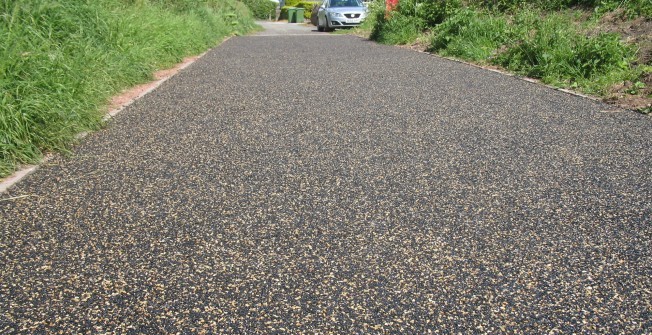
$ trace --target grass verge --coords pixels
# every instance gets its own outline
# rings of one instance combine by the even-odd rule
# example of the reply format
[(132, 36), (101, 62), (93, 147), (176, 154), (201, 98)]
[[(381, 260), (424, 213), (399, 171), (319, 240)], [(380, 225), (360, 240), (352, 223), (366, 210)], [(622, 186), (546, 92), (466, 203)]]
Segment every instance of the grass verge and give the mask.
[(13, 172), (17, 165), (37, 162), (45, 151), (66, 152), (75, 141), (75, 136), (81, 132), (101, 128), (104, 107), (110, 97), (125, 88), (151, 79), (154, 70), (169, 67), (187, 56), (200, 53), (213, 46), (225, 36), (244, 33), (255, 28), (250, 11), (241, 3), (234, 0), (211, 0), (198, 3), (187, 0), (98, 0), (94, 1), (76, 0), (16, 0), (0, 2), (0, 176), (5, 176)]
[(521, 75), (539, 79), (546, 84), (574, 90), (608, 99), (617, 95), (624, 100), (634, 97), (638, 99), (632, 109), (649, 110), (649, 105), (652, 100), (652, 57), (647, 57), (650, 50), (646, 50), (638, 44), (627, 41), (625, 36), (601, 26), (604, 16), (616, 17), (626, 25), (636, 19), (650, 27), (649, 18), (652, 13), (652, 6), (640, 1), (628, 2), (625, 8), (611, 6), (613, 1), (583, 1), (579, 8), (576, 1), (510, 1), (490, 2), (469, 0), (427, 1), (401, 0), (397, 11), (387, 14), (381, 2), (375, 2), (370, 7), (372, 14), (361, 30), (367, 30), (369, 38), (385, 44), (422, 44), (427, 51), (480, 64), (496, 66)]

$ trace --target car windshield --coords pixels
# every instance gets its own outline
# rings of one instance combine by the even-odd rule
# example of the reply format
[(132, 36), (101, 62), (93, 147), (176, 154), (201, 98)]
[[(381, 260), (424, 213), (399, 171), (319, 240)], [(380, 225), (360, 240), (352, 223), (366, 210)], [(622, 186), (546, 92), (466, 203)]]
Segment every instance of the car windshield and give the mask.
[(362, 3), (358, 0), (330, 0), (330, 7), (361, 7)]

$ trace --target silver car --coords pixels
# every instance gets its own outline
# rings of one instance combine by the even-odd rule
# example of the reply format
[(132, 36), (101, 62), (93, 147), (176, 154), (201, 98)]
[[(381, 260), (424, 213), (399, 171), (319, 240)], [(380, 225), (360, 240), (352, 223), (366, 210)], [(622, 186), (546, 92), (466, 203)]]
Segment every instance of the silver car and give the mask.
[(363, 4), (361, 0), (324, 0), (320, 6), (317, 13), (317, 27), (318, 31), (331, 31), (337, 28), (343, 28), (357, 26), (363, 22), (367, 15), (367, 7)]

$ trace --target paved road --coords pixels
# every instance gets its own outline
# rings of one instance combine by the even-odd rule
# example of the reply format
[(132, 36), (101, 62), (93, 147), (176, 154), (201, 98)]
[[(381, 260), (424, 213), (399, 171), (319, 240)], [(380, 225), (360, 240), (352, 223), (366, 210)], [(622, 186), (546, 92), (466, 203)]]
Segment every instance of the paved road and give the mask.
[(260, 21), (257, 23), (265, 29), (262, 31), (257, 33), (256, 36), (286, 36), (290, 35), (295, 36), (300, 35), (304, 35), (316, 37), (319, 36), (324, 37), (335, 36), (328, 34), (315, 34), (317, 31), (316, 27), (312, 25), (307, 21), (303, 23), (289, 24), (283, 21), (275, 22), (264, 21)]
[(296, 35), (233, 37), (117, 116), (106, 129), (88, 136), (71, 157), (54, 159), (1, 197), (17, 199), (0, 201), (0, 333), (176, 333), (271, 334), (580, 333), (652, 333), (652, 216), (652, 119), (632, 112), (611, 112), (611, 107), (506, 76), (408, 50), (376, 44), (351, 36), (330, 36), (309, 32)]

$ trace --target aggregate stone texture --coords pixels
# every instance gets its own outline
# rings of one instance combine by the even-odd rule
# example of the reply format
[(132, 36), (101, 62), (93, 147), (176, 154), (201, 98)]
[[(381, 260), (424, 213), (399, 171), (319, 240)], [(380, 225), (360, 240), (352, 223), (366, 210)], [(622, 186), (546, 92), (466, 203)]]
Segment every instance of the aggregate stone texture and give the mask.
[(351, 36), (321, 36), (253, 36), (231, 38), (111, 120), (107, 128), (86, 137), (70, 156), (55, 158), (6, 193), (0, 202), (0, 334), (351, 334), (648, 334), (652, 332), (652, 214), (652, 118), (632, 112), (613, 112), (613, 107), (510, 77), (417, 52), (377, 44)]

